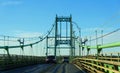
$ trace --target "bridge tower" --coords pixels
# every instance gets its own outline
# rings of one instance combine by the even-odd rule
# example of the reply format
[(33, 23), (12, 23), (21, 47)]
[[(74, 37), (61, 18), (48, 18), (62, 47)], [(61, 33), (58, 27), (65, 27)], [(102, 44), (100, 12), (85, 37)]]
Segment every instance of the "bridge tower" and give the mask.
[[(70, 55), (73, 56), (75, 55), (75, 49), (74, 51), (75, 47), (75, 36), (73, 30), (72, 20), (72, 16), (70, 15), (69, 17), (65, 17), (61, 16), (61, 17), (56, 15), (55, 22), (55, 30), (54, 34), (55, 32), (54, 36), (51, 37), (47, 36), (46, 44), (47, 42), (46, 46), (47, 44), (46, 55), (47, 57), (48, 53), (48, 49), (53, 48), (54, 50), (54, 55), (56, 58), (57, 53), (57, 49), (70, 49)], [(50, 38), (54, 38), (54, 47), (50, 47), (48, 44), (49, 41), (47, 40)], [(67, 47), (63, 46), (58, 46), (61, 45), (69, 45)]]

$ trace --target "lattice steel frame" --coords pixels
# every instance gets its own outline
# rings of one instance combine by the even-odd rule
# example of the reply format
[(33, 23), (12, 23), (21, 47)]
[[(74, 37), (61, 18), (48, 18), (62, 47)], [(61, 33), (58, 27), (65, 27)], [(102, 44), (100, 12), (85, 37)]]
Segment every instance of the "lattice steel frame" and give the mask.
[[(70, 54), (71, 54), (71, 56), (75, 55), (75, 50), (74, 49), (75, 49), (75, 37), (74, 34), (73, 34), (74, 32), (73, 32), (72, 16), (70, 15), (70, 17), (63, 17), (63, 16), (59, 17), (56, 15), (56, 18), (55, 18), (55, 35), (53, 37), (52, 36), (47, 36), (47, 39), (46, 39), (46, 46), (48, 47), (46, 48), (46, 56), (48, 56), (48, 49), (50, 49), (53, 48), (54, 49), (54, 55), (56, 57), (56, 50), (57, 50), (57, 48), (61, 49), (60, 48), (64, 48), (64, 47), (57, 47), (58, 46), (58, 43), (60, 45), (60, 44), (66, 44), (65, 42), (69, 42), (69, 43), (67, 43), (68, 45), (70, 45), (70, 47), (65, 47), (66, 48), (70, 49)], [(60, 40), (58, 40), (58, 36), (59, 34), (58, 34), (58, 30), (60, 31), (60, 34), (62, 33), (61, 30), (63, 30), (61, 29), (61, 24), (57, 24), (62, 22), (65, 22), (70, 24), (70, 29), (69, 30), (71, 31), (69, 33), (71, 33), (69, 34), (70, 36), (67, 36), (68, 35), (68, 31), (66, 31), (66, 36), (62, 36), (60, 35), (60, 37), (59, 36)], [(50, 42), (48, 41), (49, 38), (54, 38), (54, 47), (50, 47), (50, 46), (48, 46), (48, 42)], [(66, 41), (61, 38), (69, 38), (70, 40), (67, 40)], [(68, 27), (66, 23), (66, 30), (68, 30)], [(58, 25), (60, 25), (60, 30), (58, 29)], [(60, 42), (62, 42), (60, 43)], [(64, 42), (64, 43), (63, 43)]]

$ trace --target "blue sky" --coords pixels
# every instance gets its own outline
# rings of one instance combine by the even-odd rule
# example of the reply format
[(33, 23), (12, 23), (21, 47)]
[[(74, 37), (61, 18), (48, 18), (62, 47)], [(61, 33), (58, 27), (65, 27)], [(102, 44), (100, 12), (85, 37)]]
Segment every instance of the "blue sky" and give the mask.
[(118, 12), (120, 12), (119, 7), (120, 9), (120, 1), (118, 0), (74, 0), (76, 1), (68, 0), (0, 0), (0, 26), (1, 24), (0, 31), (1, 31), (0, 34), (11, 35), (10, 33), (16, 33), (13, 31), (33, 32), (31, 33), (37, 32), (42, 33), (46, 33), (50, 27), (54, 22), (55, 18), (55, 15), (58, 14), (58, 16), (68, 16), (72, 13), (73, 21), (75, 21), (83, 30), (87, 28), (96, 28), (100, 26), (106, 22), (108, 20), (115, 14)]
[(49, 30), (53, 23), (54, 23), (56, 14), (59, 16), (70, 16), (68, 15), (72, 14), (73, 21), (77, 23), (82, 30), (82, 33), (83, 37), (86, 36), (94, 35), (95, 28), (96, 29), (102, 29), (106, 32), (108, 32), (119, 27), (120, 25), (120, 0), (73, 0), (75, 1), (71, 0), (0, 0), (0, 35), (19, 36), (23, 36), (23, 37), (28, 35), (31, 36), (37, 36), (43, 34), (44, 34)]

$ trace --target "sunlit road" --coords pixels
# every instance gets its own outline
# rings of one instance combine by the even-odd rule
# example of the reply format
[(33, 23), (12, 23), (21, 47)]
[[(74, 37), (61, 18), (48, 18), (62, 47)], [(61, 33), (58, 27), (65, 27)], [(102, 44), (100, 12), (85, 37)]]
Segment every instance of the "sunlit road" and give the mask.
[(78, 69), (77, 67), (72, 64), (65, 63), (63, 64), (58, 64), (54, 67), (50, 69), (43, 73), (87, 73), (84, 71), (81, 70), (83, 69)]
[(81, 69), (79, 69), (75, 66), (72, 64), (65, 63), (63, 64), (43, 64), (31, 66), (19, 68), (5, 71), (1, 71), (0, 73), (87, 73), (85, 72)]

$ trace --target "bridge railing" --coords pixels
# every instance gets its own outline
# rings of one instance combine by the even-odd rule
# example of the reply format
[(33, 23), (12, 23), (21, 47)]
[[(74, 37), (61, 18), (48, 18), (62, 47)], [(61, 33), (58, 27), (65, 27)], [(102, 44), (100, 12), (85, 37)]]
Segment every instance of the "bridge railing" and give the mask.
[(84, 56), (80, 58), (75, 58), (73, 61), (74, 64), (79, 66), (80, 67), (81, 67), (92, 73), (120, 73), (120, 61), (119, 63), (120, 59), (119, 55), (120, 53), (110, 53), (108, 54), (103, 54), (105, 55), (101, 54), (97, 59), (97, 56), (92, 55), (86, 56)]
[(102, 60), (115, 61), (120, 62), (120, 53), (118, 52), (113, 52), (109, 53), (99, 54), (98, 58), (97, 55), (93, 55), (83, 56), (81, 57), (83, 58), (96, 59)]
[(11, 55), (11, 58), (10, 58), (5, 54), (3, 55), (1, 55), (0, 58), (0, 70), (4, 70), (18, 67), (26, 66), (35, 64), (44, 63), (45, 63), (45, 57), (31, 56), (27, 56), (23, 55), (25, 56), (21, 55)]

